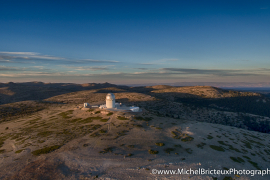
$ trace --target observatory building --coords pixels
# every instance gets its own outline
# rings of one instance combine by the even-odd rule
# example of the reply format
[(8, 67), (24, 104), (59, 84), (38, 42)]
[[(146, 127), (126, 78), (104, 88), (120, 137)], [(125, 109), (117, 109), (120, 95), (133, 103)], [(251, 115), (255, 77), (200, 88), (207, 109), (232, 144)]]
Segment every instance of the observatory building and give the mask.
[(108, 93), (106, 97), (106, 108), (115, 108), (115, 97), (113, 93)]
[(123, 103), (115, 103), (115, 95), (112, 93), (108, 93), (106, 96), (106, 104), (102, 105), (99, 106), (100, 109), (106, 109), (116, 111), (125, 111), (140, 112), (140, 108), (138, 107), (133, 107), (135, 106), (129, 107), (128, 107), (124, 105), (121, 104)]

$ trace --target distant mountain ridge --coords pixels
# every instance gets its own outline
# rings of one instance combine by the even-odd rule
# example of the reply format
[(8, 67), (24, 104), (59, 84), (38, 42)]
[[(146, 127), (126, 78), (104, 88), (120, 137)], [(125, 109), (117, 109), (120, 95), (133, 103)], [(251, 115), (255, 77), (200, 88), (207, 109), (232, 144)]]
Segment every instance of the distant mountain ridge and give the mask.
[(230, 82), (232, 83), (224, 82), (175, 82), (173, 83), (152, 83), (144, 84), (146, 83), (138, 84), (126, 84), (129, 86), (155, 86), (161, 84), (171, 86), (211, 86), (223, 88), (270, 88), (270, 82), (249, 83), (245, 82)]

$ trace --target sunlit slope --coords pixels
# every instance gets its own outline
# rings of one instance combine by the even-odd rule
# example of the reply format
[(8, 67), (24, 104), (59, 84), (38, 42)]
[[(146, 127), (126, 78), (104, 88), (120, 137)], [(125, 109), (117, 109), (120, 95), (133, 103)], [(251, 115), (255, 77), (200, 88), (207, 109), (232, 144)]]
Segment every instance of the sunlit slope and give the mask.
[[(175, 179), (175, 175), (156, 175), (150, 173), (152, 169), (202, 168), (209, 169), (227, 169), (231, 168), (242, 169), (267, 169), (270, 159), (269, 134), (260, 133), (222, 125), (164, 117), (159, 117), (152, 113), (145, 111), (139, 114), (103, 111), (96, 109), (88, 111), (82, 110), (73, 105), (67, 104), (37, 112), (29, 116), (2, 123), (0, 129), (1, 172), (0, 178), (16, 179), (20, 177), (39, 178), (48, 177), (46, 178), (79, 179), (76, 177), (87, 178), (114, 178), (119, 179), (146, 178), (162, 178)], [(210, 179), (213, 177), (206, 175), (200, 176), (192, 175), (190, 179)], [(240, 175), (245, 179), (252, 179), (251, 177)], [(226, 175), (235, 179), (235, 175)], [(185, 174), (182, 178), (189, 178)], [(264, 179), (259, 176), (255, 179)]]

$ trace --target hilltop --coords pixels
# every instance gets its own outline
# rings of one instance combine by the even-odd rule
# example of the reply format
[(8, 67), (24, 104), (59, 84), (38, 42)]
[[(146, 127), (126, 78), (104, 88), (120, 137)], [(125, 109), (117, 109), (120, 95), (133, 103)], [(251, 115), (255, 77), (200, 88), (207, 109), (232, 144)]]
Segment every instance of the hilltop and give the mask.
[[(151, 179), (160, 178), (175, 179), (180, 175), (156, 175), (151, 173), (152, 169), (203, 168), (208, 169), (227, 169), (231, 168), (244, 169), (266, 169), (270, 161), (269, 130), (269, 117), (266, 111), (259, 111), (251, 107), (262, 107), (262, 110), (269, 108), (269, 99), (262, 94), (250, 92), (231, 91), (209, 86), (192, 86), (188, 87), (158, 86), (131, 87), (108, 84), (86, 84), (82, 85), (70, 84), (48, 84), (36, 82), (34, 83), (13, 83), (1, 84), (1, 97), (7, 97), (0, 106), (1, 114), (0, 125), (0, 179), (52, 179), (107, 179), (139, 179), (147, 177)], [(114, 92), (117, 101), (129, 105), (140, 106), (143, 111), (139, 113), (133, 113), (113, 112), (96, 109), (82, 110), (82, 103), (87, 102), (93, 105), (104, 104), (107, 92)], [(182, 175), (181, 178), (198, 179), (225, 179), (230, 177), (236, 179), (254, 179), (250, 176), (232, 174), (219, 176), (213, 175)], [(268, 177), (256, 176), (256, 179), (267, 179)], [(19, 88), (27, 95), (20, 96)], [(35, 95), (31, 98), (31, 91)]]

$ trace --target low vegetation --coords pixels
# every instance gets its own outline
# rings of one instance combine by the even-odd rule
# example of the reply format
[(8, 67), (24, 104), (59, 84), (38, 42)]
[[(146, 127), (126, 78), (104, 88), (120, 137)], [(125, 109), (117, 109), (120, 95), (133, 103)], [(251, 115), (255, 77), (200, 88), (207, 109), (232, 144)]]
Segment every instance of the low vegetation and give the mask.
[(181, 141), (185, 142), (192, 141), (194, 138), (188, 135), (185, 136), (187, 137), (182, 138)]
[(15, 153), (20, 153), (25, 149), (23, 149), (15, 151)]
[(220, 146), (210, 145), (210, 149), (211, 148), (217, 151), (221, 151), (225, 152), (224, 148)]
[(134, 118), (135, 120), (146, 121), (151, 121), (152, 119), (152, 117), (145, 117), (139, 116), (135, 116)]
[(99, 152), (100, 153), (104, 154), (109, 152), (113, 152), (113, 147), (110, 147), (106, 148)]
[(53, 134), (53, 131), (42, 131), (44, 132), (40, 132), (36, 135), (40, 137), (45, 137), (49, 136)]
[(154, 143), (158, 146), (164, 146), (166, 144), (162, 143)]
[(198, 148), (203, 149), (203, 147), (207, 144), (205, 143), (202, 142), (202, 143), (196, 145)]
[(248, 160), (249, 163), (253, 165), (253, 167), (254, 167), (259, 170), (261, 170), (261, 169), (256, 162), (254, 162), (250, 160)]
[(193, 150), (191, 148), (187, 148), (185, 149), (187, 153), (192, 154)]
[(63, 118), (66, 119), (70, 118), (72, 117), (68, 115), (74, 114), (73, 113), (74, 110), (68, 110), (70, 111), (66, 111), (58, 114)]
[(112, 114), (114, 113), (110, 112), (106, 115), (109, 116), (114, 115)]
[(241, 158), (239, 157), (231, 157), (229, 158), (235, 162), (242, 163), (246, 162)]
[(160, 153), (156, 150), (149, 149), (149, 151), (148, 149), (149, 154), (156, 154)]
[(110, 119), (103, 119), (99, 120), (102, 122), (106, 122)]
[(172, 150), (173, 151), (176, 149), (172, 148), (167, 148), (163, 150), (168, 154), (170, 154)]
[(42, 154), (46, 154), (56, 150), (60, 148), (62, 146), (58, 145), (54, 145), (54, 146), (47, 147), (33, 151), (32, 154), (36, 156), (38, 156)]

